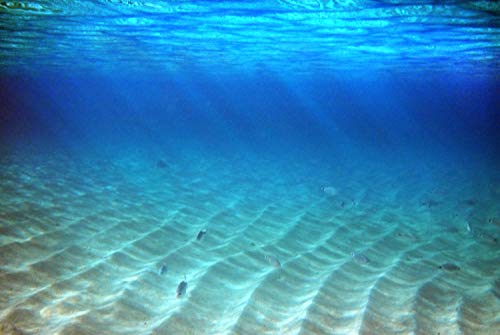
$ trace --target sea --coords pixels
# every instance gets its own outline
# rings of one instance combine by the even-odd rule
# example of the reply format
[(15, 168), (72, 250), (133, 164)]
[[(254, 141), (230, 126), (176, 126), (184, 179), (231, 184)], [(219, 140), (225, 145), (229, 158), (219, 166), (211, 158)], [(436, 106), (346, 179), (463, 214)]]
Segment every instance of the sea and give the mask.
[(0, 1), (0, 335), (456, 335), (500, 335), (500, 2), (481, 0), (257, 0), (253, 1), (153, 0), (34, 0), (30, 1)]

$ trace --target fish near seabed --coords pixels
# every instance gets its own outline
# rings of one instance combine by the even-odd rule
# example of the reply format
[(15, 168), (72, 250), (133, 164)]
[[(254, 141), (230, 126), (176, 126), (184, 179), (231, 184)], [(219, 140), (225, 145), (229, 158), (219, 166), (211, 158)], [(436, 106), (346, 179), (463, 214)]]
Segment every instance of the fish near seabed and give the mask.
[(160, 159), (159, 159), (156, 164), (157, 168), (163, 169), (169, 166), (167, 164), (164, 160)]
[(186, 294), (188, 284), (186, 280), (186, 278), (184, 278), (184, 280), (180, 282), (176, 290), (176, 298), (180, 298)]
[(202, 239), (203, 237), (207, 232), (207, 230), (205, 229), (201, 230), (200, 230), (196, 238), (198, 241)]
[(365, 255), (361, 253), (357, 253), (353, 251), (351, 254), (354, 260), (359, 264), (364, 265), (362, 264), (367, 264), (370, 262), (369, 259)]
[(439, 266), (438, 267), (438, 268), (443, 270), (450, 271), (452, 272), (461, 270), (462, 269), (458, 266), (452, 263), (445, 263)]
[(331, 186), (325, 186), (321, 187), (321, 189), (325, 194), (329, 196), (333, 196), (337, 195), (338, 192), (337, 189)]
[(265, 255), (265, 259), (269, 262), (269, 264), (276, 268), (280, 268), (281, 267), (281, 263), (280, 262), (275, 256), (271, 255), (267, 254), (269, 255)]
[(168, 269), (166, 265), (165, 264), (161, 264), (161, 265), (158, 270), (158, 274), (161, 275), (165, 274), (166, 273)]

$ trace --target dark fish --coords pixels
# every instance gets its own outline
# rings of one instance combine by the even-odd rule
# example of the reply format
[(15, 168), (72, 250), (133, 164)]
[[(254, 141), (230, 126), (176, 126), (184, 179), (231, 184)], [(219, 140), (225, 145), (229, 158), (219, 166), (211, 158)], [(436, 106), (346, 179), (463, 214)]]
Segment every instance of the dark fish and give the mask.
[(474, 236), (478, 239), (487, 242), (496, 244), (498, 241), (499, 240), (495, 237), (480, 230), (476, 230), (478, 231), (474, 231)]
[(447, 271), (459, 271), (461, 268), (458, 266), (452, 263), (445, 263), (441, 265), (440, 264), (439, 268)]
[(500, 226), (500, 219), (498, 218), (489, 218), (488, 221), (489, 224), (491, 224), (495, 225)]
[(176, 290), (176, 297), (179, 298), (185, 295), (186, 293), (188, 284), (187, 281), (184, 280), (180, 282)]
[(196, 238), (197, 240), (201, 240), (205, 234), (206, 234), (207, 230), (203, 230), (199, 231), (199, 232)]
[(160, 160), (157, 161), (156, 165), (157, 167), (162, 169), (167, 167), (168, 166), (166, 162), (165, 161), (160, 159)]
[(474, 199), (467, 199), (464, 203), (469, 206), (475, 206), (477, 203), (478, 202)]
[(399, 232), (398, 231), (397, 236), (405, 239), (416, 240), (416, 238), (412, 235), (408, 233), (403, 232)]
[(168, 269), (166, 265), (164, 264), (163, 264), (159, 267), (158, 274), (161, 275), (162, 275), (166, 273)]
[(275, 256), (271, 255), (266, 255), (265, 258), (269, 263), (271, 265), (276, 268), (280, 268), (281, 267), (281, 263), (280, 262)]
[(439, 202), (431, 199), (430, 200), (424, 201), (420, 204), (426, 206), (429, 208), (434, 207), (440, 204)]
[(498, 281), (495, 281), (494, 286), (492, 288), (493, 293), (496, 297), (496, 298), (500, 299), (500, 280), (496, 280)]
[(485, 231), (480, 229), (473, 228), (468, 222), (466, 225), (466, 230), (476, 238), (476, 240), (494, 244), (498, 243), (498, 239), (494, 236), (489, 234)]
[(446, 226), (441, 230), (448, 233), (458, 233), (461, 231), (456, 227), (450, 226)]

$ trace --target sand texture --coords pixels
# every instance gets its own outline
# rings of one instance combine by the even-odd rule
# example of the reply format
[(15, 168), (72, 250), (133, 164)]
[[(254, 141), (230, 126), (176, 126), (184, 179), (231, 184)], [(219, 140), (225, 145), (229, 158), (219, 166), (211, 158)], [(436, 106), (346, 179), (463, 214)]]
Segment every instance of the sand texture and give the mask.
[[(59, 151), (50, 155), (16, 154), (3, 155), (0, 166), (0, 334), (423, 334), (500, 334), (500, 198), (499, 175), (486, 169), (433, 164), (412, 165), (366, 164), (323, 165), (320, 161), (275, 162), (271, 159), (191, 157), (158, 165), (157, 158), (132, 152), (119, 158), (69, 155)], [(183, 279), (188, 283), (185, 295), (177, 299), (176, 288)], [(198, 233), (206, 228), (206, 234), (197, 240)]]

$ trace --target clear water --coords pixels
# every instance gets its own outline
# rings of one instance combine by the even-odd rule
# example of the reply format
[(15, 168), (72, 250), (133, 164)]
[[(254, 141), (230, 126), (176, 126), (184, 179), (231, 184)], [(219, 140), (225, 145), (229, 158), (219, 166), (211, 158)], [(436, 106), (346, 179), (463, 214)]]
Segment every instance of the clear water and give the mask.
[(430, 73), (447, 71), (468, 75), (497, 75), (499, 64), (498, 16), (500, 8), (496, 1), (390, 1), (360, 0), (338, 1), (156, 1), (1, 1), (0, 6), (0, 38), (2, 45), (0, 52), (0, 63), (3, 69), (50, 67), (62, 70), (69, 67), (73, 69), (115, 71), (120, 68), (137, 71), (159, 71), (200, 70), (218, 73), (259, 72), (266, 70), (298, 74), (331, 71), (381, 71), (414, 72), (415, 68)]
[(493, 1), (349, 1), (0, 1), (0, 334), (466, 334), (500, 334), (500, 164), (499, 5)]

